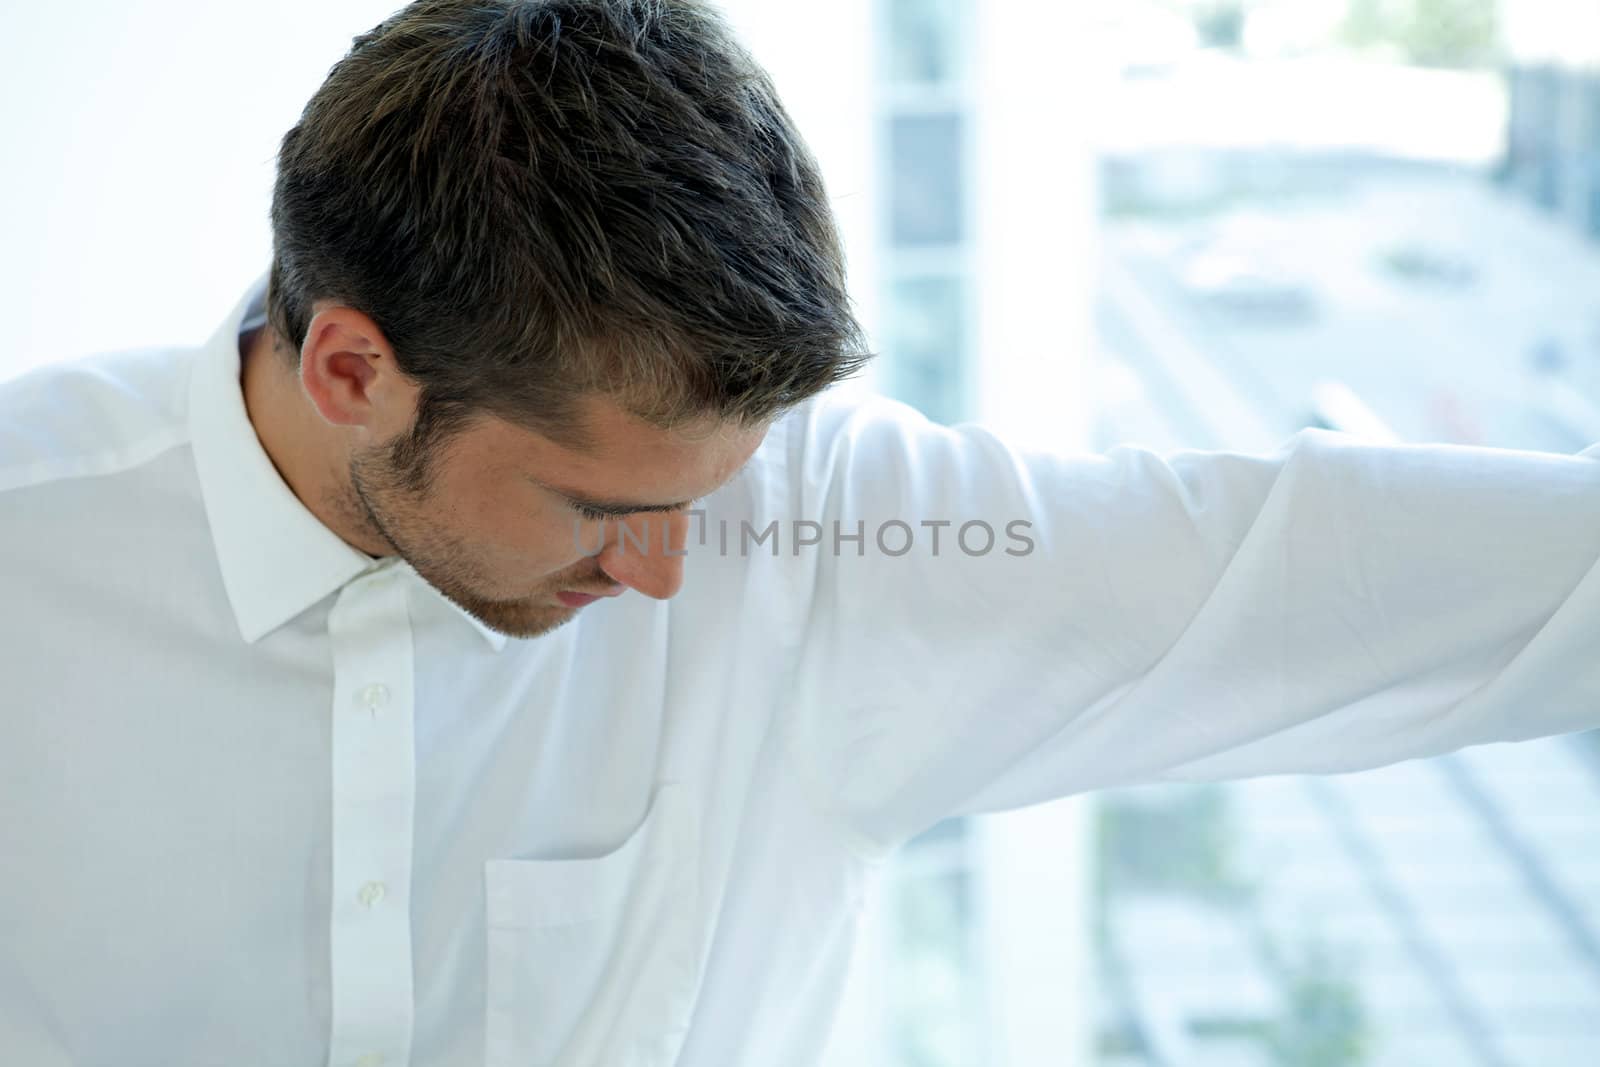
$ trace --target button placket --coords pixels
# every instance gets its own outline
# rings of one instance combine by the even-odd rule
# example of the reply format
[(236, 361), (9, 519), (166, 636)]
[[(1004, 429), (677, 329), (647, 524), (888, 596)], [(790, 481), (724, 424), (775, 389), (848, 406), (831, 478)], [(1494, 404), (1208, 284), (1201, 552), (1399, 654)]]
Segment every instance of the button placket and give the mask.
[(413, 738), (413, 654), (406, 584), (392, 566), (375, 569), (351, 582), (340, 593), (328, 620), (334, 660), (334, 711), (331, 724), (332, 774), (332, 891), (330, 932), (332, 1020), (330, 1064), (406, 1063), (410, 1050), (413, 1004), (409, 894), (415, 789)]

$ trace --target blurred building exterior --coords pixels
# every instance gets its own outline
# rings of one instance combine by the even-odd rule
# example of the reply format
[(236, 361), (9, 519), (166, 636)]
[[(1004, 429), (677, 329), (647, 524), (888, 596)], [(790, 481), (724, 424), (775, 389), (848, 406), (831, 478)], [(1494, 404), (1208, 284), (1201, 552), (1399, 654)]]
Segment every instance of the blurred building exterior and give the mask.
[(1504, 0), (1504, 23), (1511, 110), (1506, 158), (1501, 178), (1511, 188), (1592, 239), (1600, 239), (1600, 5), (1561, 3), (1550, 0)]
[[(1508, 1), (1473, 8), (1498, 20), (1504, 63), (1476, 61), (1422, 65), (1403, 48), (1354, 50), (1333, 34), (1266, 49), (1252, 13), (1225, 49), (1164, 29), (1165, 49), (1129, 49), (1105, 108), (1095, 443), (1257, 450), (1308, 424), (1374, 437), (1574, 451), (1600, 439), (1600, 252), (1594, 238), (1596, 4)], [(1111, 791), (1101, 798), (1097, 823), (1098, 1060), (1102, 1067), (1455, 1065), (1580, 1067), (1600, 1059), (1600, 745), (1593, 734), (1513, 746), (1491, 746), (1357, 774)], [(1468, 10), (1470, 3), (1350, 3), (1373, 15)], [(1248, 5), (1264, 16), (1296, 5)]]

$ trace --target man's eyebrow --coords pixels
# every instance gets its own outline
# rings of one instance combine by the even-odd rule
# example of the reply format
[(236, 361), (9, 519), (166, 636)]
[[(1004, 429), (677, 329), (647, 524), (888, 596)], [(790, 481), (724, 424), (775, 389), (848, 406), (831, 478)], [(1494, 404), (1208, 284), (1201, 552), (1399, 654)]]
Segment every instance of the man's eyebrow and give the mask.
[[(577, 508), (618, 517), (639, 513), (666, 513), (679, 511), (689, 507), (702, 498), (666, 504), (647, 504), (595, 498), (579, 491), (564, 488), (546, 483), (530, 475), (524, 475), (529, 482), (562, 498)], [(730, 484), (747, 470), (760, 450), (745, 460), (722, 485)]]
[(548, 484), (527, 475), (530, 482), (562, 498), (575, 507), (580, 509), (619, 517), (639, 513), (665, 513), (679, 511), (691, 505), (694, 500), (665, 504), (651, 504), (599, 499), (580, 492)]

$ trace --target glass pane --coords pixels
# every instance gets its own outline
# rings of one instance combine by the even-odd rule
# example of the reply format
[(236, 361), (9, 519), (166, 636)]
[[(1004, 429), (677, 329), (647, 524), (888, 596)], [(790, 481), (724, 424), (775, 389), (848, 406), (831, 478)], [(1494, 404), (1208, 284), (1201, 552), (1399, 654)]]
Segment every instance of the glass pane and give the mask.
[(892, 82), (908, 84), (947, 84), (957, 79), (960, 50), (960, 0), (890, 0), (887, 44), (889, 73)]
[(918, 277), (898, 280), (890, 284), (885, 351), (887, 393), (913, 406), (935, 421), (952, 422), (961, 420), (964, 411), (965, 287), (958, 277)]
[(890, 210), (890, 235), (892, 243), (900, 246), (957, 243), (964, 237), (963, 119), (957, 114), (927, 115), (903, 115), (891, 119), (889, 132)]
[[(1101, 268), (1097, 305), (1102, 376), (1097, 442), (1250, 450), (1309, 424), (1371, 438), (1574, 452), (1600, 439), (1600, 93), (1591, 34), (1564, 35), (1587, 44), (1583, 63), (1521, 55), (1510, 40), (1494, 59), (1491, 0), (1403, 0), (1349, 5), (1358, 18), (1289, 24), (1284, 5), (1231, 5), (1247, 14), (1241, 39), (1225, 49), (1203, 48), (1168, 15), (1129, 21), (1103, 101)], [(1384, 1067), (1425, 1063), (1590, 1064), (1600, 1046), (1600, 773), (1600, 733), (1478, 748), (1361, 773), (1105, 792), (1099, 799), (1096, 924), (1102, 990), (1097, 1067), (1203, 1063)], [(1558, 5), (1548, 5), (1551, 40), (1564, 36)]]
[(890, 957), (890, 1038), (898, 1063), (907, 1067), (961, 1067), (978, 1061), (973, 1055), (978, 1038), (975, 977), (968, 947), (972, 906), (970, 876), (963, 870), (930, 877), (896, 879), (893, 888), (893, 947)]
[(1591, 73), (1583, 76), (1583, 92), (1582, 109), (1586, 127), (1594, 141), (1582, 153), (1583, 168), (1585, 177), (1585, 190), (1587, 234), (1591, 237), (1600, 237), (1600, 75)]

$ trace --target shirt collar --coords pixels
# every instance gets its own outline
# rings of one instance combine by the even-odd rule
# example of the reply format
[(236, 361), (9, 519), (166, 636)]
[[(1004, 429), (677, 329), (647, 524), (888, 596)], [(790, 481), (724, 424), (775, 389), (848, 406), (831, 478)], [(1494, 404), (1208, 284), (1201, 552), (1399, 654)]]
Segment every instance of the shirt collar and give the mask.
[[(259, 441), (245, 408), (241, 384), (240, 333), (264, 322), (266, 275), (260, 276), (197, 355), (190, 379), (189, 420), (195, 465), (226, 592), (244, 641), (253, 643), (360, 575), (392, 566), (417, 575), (408, 563), (393, 557), (375, 559), (350, 545), (319, 521), (284, 482)], [(504, 647), (507, 639), (455, 605), (417, 576), (421, 584), (479, 632), (495, 652)]]

